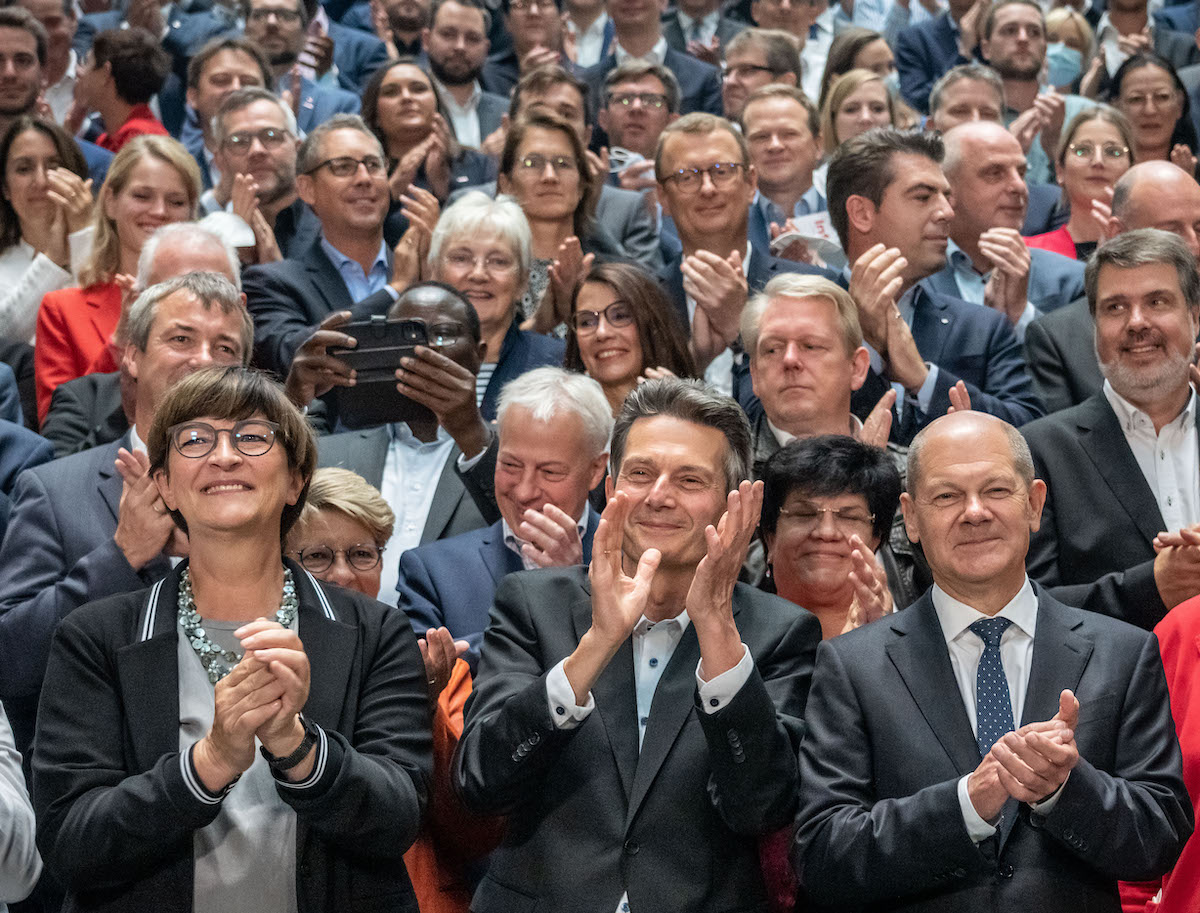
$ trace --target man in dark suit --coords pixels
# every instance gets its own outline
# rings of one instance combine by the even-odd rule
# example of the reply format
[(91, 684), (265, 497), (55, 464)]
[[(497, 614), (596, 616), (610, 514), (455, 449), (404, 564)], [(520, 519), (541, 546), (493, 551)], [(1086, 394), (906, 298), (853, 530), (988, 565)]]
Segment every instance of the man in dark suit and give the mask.
[(1192, 34), (1176, 32), (1155, 23), (1149, 14), (1147, 0), (1112, 0), (1095, 25), (1096, 47), (1106, 49), (1106, 65), (1101, 71), (1101, 78), (1097, 89), (1098, 97), (1105, 98), (1111, 86), (1111, 81), (1124, 57), (1115, 52), (1119, 42), (1126, 41), (1145, 47), (1144, 36), (1148, 33), (1150, 38), (1149, 49), (1166, 59), (1176, 71), (1191, 65), (1200, 64), (1200, 51)]
[(505, 386), (500, 398), (493, 495), (501, 518), (488, 527), (412, 549), (399, 556), (399, 606), (405, 610), (419, 636), (431, 628), (444, 627), (468, 645), (464, 656), (475, 670), (495, 586), (510, 572), (541, 567), (564, 567), (588, 563), (598, 518), (588, 503), (588, 494), (603, 479), (613, 418), (597, 382), (585, 376), (569, 374), (562, 369), (546, 367), (532, 370)]
[(322, 66), (318, 68), (318, 76), (325, 76), (328, 70), (323, 67), (326, 60), (336, 69), (337, 84), (343, 89), (358, 96), (374, 72), (387, 63), (389, 56), (386, 46), (376, 35), (331, 20), (317, 0), (304, 0), (308, 21), (318, 20), (328, 41), (332, 43), (332, 48), (318, 59)]
[(581, 911), (768, 910), (757, 840), (784, 825), (796, 806), (796, 746), (820, 623), (799, 607), (735, 582), (761, 508), (761, 485), (747, 482), (750, 428), (736, 404), (694, 382), (667, 379), (647, 382), (631, 393), (614, 430), (608, 505), (595, 538), (590, 575), (583, 567), (511, 575), (497, 591), (453, 772), (464, 800), (475, 812), (508, 815), (506, 836), (475, 896), (474, 909)]
[(211, 39), (219, 36), (236, 34), (237, 25), (227, 8), (218, 3), (209, 9), (186, 9), (187, 4), (170, 3), (165, 7), (154, 0), (131, 0), (125, 8), (116, 8), (104, 12), (88, 13), (80, 17), (73, 44), (78, 59), (82, 60), (90, 49), (95, 35), (102, 31), (126, 27), (142, 27), (156, 37), (162, 37), (161, 45), (173, 56), (176, 71), (182, 74), (189, 58)]
[(1106, 381), (1101, 391), (1077, 406), (1049, 416), (1024, 428), (1039, 473), (1050, 489), (1040, 531), (1032, 539), (1028, 562), (1029, 575), (1048, 586), (1063, 586), (1059, 599), (1112, 613), (1150, 630), (1167, 610), (1200, 592), (1200, 546), (1156, 549), (1155, 536), (1164, 531), (1171, 533), (1200, 524), (1200, 453), (1195, 420), (1196, 399), (1189, 382), (1189, 368), (1200, 323), (1200, 281), (1194, 257), (1178, 237), (1152, 228), (1126, 232), (1103, 245), (1088, 265), (1088, 296), (1099, 362)]
[(680, 91), (678, 81), (670, 70), (663, 66), (642, 60), (630, 59), (610, 71), (605, 79), (602, 105), (597, 114), (597, 124), (605, 133), (609, 150), (623, 149), (642, 157), (618, 169), (610, 157), (610, 171), (607, 180), (613, 186), (641, 193), (654, 188), (653, 161), (659, 137), (665, 127), (679, 117)]
[(600, 107), (599, 91), (608, 72), (629, 58), (642, 58), (665, 66), (675, 74), (681, 90), (680, 113), (685, 114), (700, 111), (716, 114), (722, 113), (720, 73), (717, 68), (669, 46), (662, 34), (660, 7), (651, 0), (636, 2), (608, 3), (608, 12), (615, 29), (614, 46), (610, 53), (595, 66), (584, 71), (580, 76), (593, 87), (592, 112)]
[(949, 391), (961, 380), (967, 386), (973, 407), (1019, 425), (1043, 414), (1031, 387), (1010, 322), (995, 310), (929, 291), (920, 281), (945, 266), (949, 226), (954, 214), (948, 198), (949, 185), (941, 169), (942, 143), (937, 136), (876, 129), (844, 142), (831, 160), (827, 182), (829, 212), (851, 266), (842, 277), (859, 306), (863, 335), (871, 352), (872, 371), (853, 401), (856, 415), (866, 416), (890, 385), (897, 395), (897, 419), (892, 428), (892, 441), (909, 443), (917, 431), (950, 407)]
[[(246, 269), (243, 284), (248, 308), (255, 321), (255, 363), (284, 377), (297, 350), (333, 312), (348, 310), (361, 317), (386, 312), (409, 281), (403, 276), (398, 288), (392, 288), (391, 253), (383, 238), (383, 221), (390, 203), (385, 155), (379, 142), (357, 115), (337, 115), (307, 135), (297, 155), (297, 192), (321, 222), (321, 231), (306, 251), (294, 258)], [(330, 170), (343, 160), (352, 163), (349, 175), (336, 175)]]
[(158, 404), (173, 381), (209, 364), (247, 364), (252, 342), (252, 325), (236, 288), (223, 277), (201, 271), (150, 288), (130, 308), (125, 359), (136, 382), (135, 425), (118, 440), (22, 473), (12, 494), (13, 508), (8, 531), (0, 548), (0, 689), (22, 748), (28, 745), (51, 637), (58, 622), (78, 606), (109, 595), (141, 589), (164, 575), (171, 566), (166, 556), (180, 552), (171, 521), (148, 474), (144, 446)]
[(951, 911), (993, 909), (1120, 911), (1116, 881), (1150, 879), (1170, 869), (1194, 826), (1157, 643), (1152, 635), (1100, 615), (1069, 608), (1029, 581), (1024, 565), (1031, 532), (1037, 531), (1047, 485), (1035, 477), (1028, 450), (1016, 429), (993, 417), (969, 411), (942, 417), (919, 435), (908, 455), (908, 493), (901, 498), (909, 536), (923, 546), (936, 585), (907, 610), (821, 644), (806, 716), (807, 729), (800, 756), (801, 799), (793, 858), (803, 894), (814, 910)]
[(801, 84), (803, 68), (796, 41), (789, 33), (771, 29), (750, 28), (733, 37), (726, 50), (723, 69), (722, 94), (723, 116), (733, 121), (739, 120), (748, 97), (752, 92), (769, 84), (776, 83), (797, 87)]
[[(1082, 297), (1059, 311), (1039, 317), (1027, 329), (1024, 346), (1027, 365), (1037, 394), (1049, 413), (1079, 404), (1100, 391), (1103, 381), (1093, 342), (1093, 323), (1087, 299)], [(1200, 187), (1190, 175), (1169, 162), (1153, 161), (1134, 165), (1116, 184), (1110, 234), (1141, 228), (1157, 228), (1177, 234), (1193, 254), (1200, 257)]]
[(920, 112), (927, 113), (930, 90), (940, 76), (955, 66), (972, 62), (982, 23), (983, 8), (973, 0), (952, 0), (947, 11), (934, 18), (906, 28), (898, 34), (895, 44), (895, 63), (899, 74), (901, 94), (906, 101)]
[(748, 27), (748, 23), (722, 15), (722, 4), (717, 0), (683, 0), (662, 17), (662, 33), (669, 46), (679, 52), (689, 54), (705, 62), (715, 65), (720, 63), (723, 51), (732, 38)]
[(1083, 263), (1058, 254), (1026, 247), (1019, 231), (1025, 219), (1028, 190), (1024, 180), (1026, 159), (1016, 138), (999, 123), (979, 121), (957, 125), (944, 135), (946, 156), (942, 167), (951, 188), (956, 210), (949, 226), (950, 240), (945, 267), (922, 281), (929, 290), (991, 308), (1003, 314), (1013, 326), (1020, 341), (1029, 323), (1040, 313), (1056, 310), (1083, 295)]
[(475, 148), (499, 128), (509, 105), (508, 97), (483, 91), (479, 79), (489, 49), (488, 35), (491, 14), (480, 0), (439, 0), (433, 4), (431, 25), (424, 30), (423, 39), (428, 69), (441, 98), (448, 110), (456, 138), (460, 144)]
[(498, 5), (502, 15), (500, 35), (511, 37), (511, 43), (504, 47), (497, 47), (497, 32), (494, 25), (491, 36), (491, 53), (482, 70), (480, 81), (484, 90), (503, 97), (510, 97), (518, 82), (525, 76), (542, 66), (555, 65), (574, 68), (563, 52), (562, 0), (553, 0), (545, 5), (502, 0)]

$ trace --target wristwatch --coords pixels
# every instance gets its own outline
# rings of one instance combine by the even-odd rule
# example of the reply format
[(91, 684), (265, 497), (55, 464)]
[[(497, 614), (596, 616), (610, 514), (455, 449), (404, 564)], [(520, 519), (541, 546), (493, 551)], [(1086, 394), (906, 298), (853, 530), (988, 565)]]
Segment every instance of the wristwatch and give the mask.
[(260, 745), (260, 751), (273, 771), (285, 772), (299, 765), (308, 754), (316, 742), (318, 735), (318, 728), (316, 724), (306, 719), (303, 714), (299, 714), (299, 719), (304, 728), (304, 735), (300, 744), (292, 753), (284, 757), (278, 757), (270, 753), (264, 745)]

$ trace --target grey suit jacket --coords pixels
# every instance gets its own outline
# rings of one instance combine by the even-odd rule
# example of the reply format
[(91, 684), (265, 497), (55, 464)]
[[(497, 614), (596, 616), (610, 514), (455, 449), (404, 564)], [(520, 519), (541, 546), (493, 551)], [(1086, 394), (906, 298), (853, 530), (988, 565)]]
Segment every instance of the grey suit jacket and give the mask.
[(1094, 346), (1094, 326), (1086, 298), (1081, 298), (1055, 312), (1041, 315), (1027, 326), (1024, 342), (1025, 359), (1036, 392), (1049, 414), (1079, 404), (1101, 391), (1103, 380)]
[[(677, 14), (670, 14), (663, 19), (662, 26), (662, 34), (666, 39), (669, 46), (682, 53), (687, 53), (687, 41)], [(716, 35), (722, 51), (731, 39), (740, 32), (749, 27), (747, 23), (732, 19), (726, 16), (721, 16), (718, 20)]]
[[(487, 526), (472, 497), (468, 495), (455, 468), (460, 451), (456, 444), (452, 449), (440, 474), (434, 496), (420, 540), (421, 545)], [(320, 437), (318, 447), (318, 467), (338, 466), (356, 472), (377, 488), (381, 488), (385, 461), (390, 440), (386, 426)]]

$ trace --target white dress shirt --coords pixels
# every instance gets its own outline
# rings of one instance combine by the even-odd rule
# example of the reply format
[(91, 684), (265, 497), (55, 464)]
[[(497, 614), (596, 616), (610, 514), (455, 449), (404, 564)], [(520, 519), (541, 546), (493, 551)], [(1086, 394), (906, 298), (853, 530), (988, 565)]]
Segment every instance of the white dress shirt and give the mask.
[[(984, 651), (983, 640), (969, 629), (970, 624), (990, 617), (951, 597), (935, 584), (930, 595), (945, 638), (953, 672), (973, 733), (977, 734), (976, 689), (978, 666)], [(1000, 643), (1001, 661), (1009, 689), (1014, 725), (1019, 728), (1032, 663), (1037, 614), (1037, 600), (1027, 577), (1023, 586), (1012, 600), (994, 616), (1008, 618), (1013, 623), (1005, 630)], [(979, 843), (993, 835), (997, 829), (979, 815), (970, 800), (967, 787), (968, 775), (958, 781), (958, 797), (965, 825), (974, 842)], [(1057, 792), (1033, 807), (1044, 815), (1049, 813), (1061, 793)]]
[(460, 145), (477, 149), (483, 140), (478, 114), (478, 106), (482, 93), (478, 80), (474, 81), (472, 92), (465, 105), (460, 105), (451, 92), (435, 78), (431, 76), (435, 88), (449, 115), (454, 132), (455, 138)]
[(75, 51), (71, 48), (67, 67), (62, 78), (52, 86), (47, 86), (42, 95), (52, 111), (55, 121), (61, 125), (69, 112), (74, 100), (74, 91), (78, 59)]
[(633, 55), (626, 51), (618, 42), (614, 42), (613, 49), (616, 62), (618, 66), (631, 59), (643, 60), (658, 65), (663, 66), (668, 46), (665, 38), (661, 36), (651, 50), (645, 54), (638, 56)]
[(821, 83), (834, 36), (835, 5), (831, 3), (816, 19), (813, 27), (815, 34), (811, 31), (805, 42), (801, 55), (802, 63), (802, 88), (806, 96), (816, 105), (819, 101)]
[[(639, 728), (639, 750), (649, 721), (650, 709), (657, 684), (691, 621), (684, 610), (674, 618), (652, 623), (644, 615), (635, 626), (632, 635), (636, 699)], [(551, 719), (559, 729), (574, 729), (591, 714), (596, 705), (590, 691), (583, 705), (576, 705), (574, 691), (565, 673), (564, 658), (548, 673), (546, 685)], [(701, 705), (705, 713), (713, 714), (728, 704), (748, 679), (754, 667), (749, 649), (743, 644), (743, 657), (734, 667), (708, 681), (701, 677), (702, 659), (697, 665), (695, 674)], [(628, 895), (624, 893), (616, 905), (616, 913), (630, 913)]]
[(426, 520), (434, 499), (438, 481), (454, 445), (453, 440), (439, 424), (434, 441), (422, 442), (412, 432), (407, 423), (389, 424), (390, 442), (386, 454), (380, 489), (381, 494), (396, 516), (392, 535), (385, 547), (378, 599), (390, 605), (396, 605), (398, 600), (399, 559), (404, 552), (420, 544)]
[(1200, 522), (1197, 509), (1200, 504), (1200, 456), (1198, 450), (1196, 423), (1196, 395), (1192, 392), (1184, 409), (1157, 433), (1149, 416), (1121, 397), (1106, 379), (1102, 391), (1115, 412), (1125, 438), (1159, 507), (1167, 531), (1174, 531)]
[(43, 297), (46, 293), (78, 284), (76, 274), (91, 253), (94, 231), (91, 225), (67, 236), (71, 270), (65, 270), (44, 254), (38, 252), (24, 240), (20, 240), (0, 254), (0, 338), (34, 342), (37, 314)]
[(585, 29), (581, 31), (571, 18), (566, 19), (566, 28), (575, 37), (576, 47), (576, 64), (580, 67), (590, 67), (599, 63), (604, 41), (604, 34), (609, 21), (607, 12), (601, 12), (599, 16)]

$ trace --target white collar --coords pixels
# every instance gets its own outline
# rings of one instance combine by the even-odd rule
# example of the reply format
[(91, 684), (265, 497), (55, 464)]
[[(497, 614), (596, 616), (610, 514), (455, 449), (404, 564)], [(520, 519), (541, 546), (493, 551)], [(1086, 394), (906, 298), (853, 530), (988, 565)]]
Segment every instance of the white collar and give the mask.
[[(930, 594), (947, 645), (955, 640), (975, 622), (989, 617), (974, 608), (951, 597), (935, 583)], [(1019, 591), (994, 617), (1005, 617), (1032, 638), (1035, 633), (1037, 613), (1037, 601), (1027, 576)]]
[(631, 59), (645, 60), (658, 65), (663, 65), (668, 48), (665, 37), (660, 35), (659, 39), (648, 53), (635, 58), (620, 45), (619, 41), (615, 42), (613, 50), (617, 65)]
[[(1102, 389), (1104, 394), (1114, 411), (1123, 430), (1128, 431), (1133, 429), (1135, 421), (1140, 417), (1153, 424), (1147, 414), (1119, 394), (1112, 386), (1109, 380), (1105, 379)], [(1167, 425), (1177, 424), (1186, 429), (1190, 423), (1194, 425), (1197, 398), (1194, 390), (1189, 396), (1186, 405)]]

